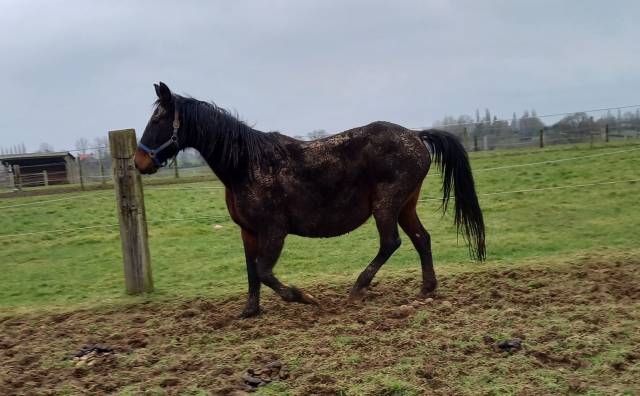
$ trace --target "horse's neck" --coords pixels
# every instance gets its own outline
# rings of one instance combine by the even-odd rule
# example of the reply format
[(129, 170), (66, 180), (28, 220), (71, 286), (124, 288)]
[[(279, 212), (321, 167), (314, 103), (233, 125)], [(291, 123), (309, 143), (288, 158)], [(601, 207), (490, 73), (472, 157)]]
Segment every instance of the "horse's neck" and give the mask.
[(241, 169), (241, 165), (235, 166), (224, 163), (218, 159), (214, 158), (210, 155), (207, 157), (205, 157), (206, 162), (220, 181), (227, 187), (231, 187), (232, 184), (239, 181), (239, 179), (244, 179), (244, 176), (248, 173), (245, 169)]
[[(218, 178), (226, 187), (230, 187), (234, 183), (240, 182), (244, 181), (250, 170), (251, 164), (242, 146), (242, 141), (234, 142), (238, 145), (234, 147), (229, 147), (223, 139), (229, 138), (228, 133), (221, 136), (216, 136), (217, 131), (212, 129), (198, 136), (192, 143), (192, 147), (198, 150), (209, 166)], [(240, 151), (237, 163), (230, 160), (223, 151), (225, 147)], [(261, 133), (256, 131), (255, 133)]]

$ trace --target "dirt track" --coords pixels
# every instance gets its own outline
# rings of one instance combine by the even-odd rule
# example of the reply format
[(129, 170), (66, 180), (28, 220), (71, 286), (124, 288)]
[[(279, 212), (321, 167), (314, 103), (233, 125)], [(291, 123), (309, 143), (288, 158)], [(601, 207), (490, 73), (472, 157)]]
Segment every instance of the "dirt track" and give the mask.
[[(223, 301), (196, 300), (178, 303), (153, 303), (62, 314), (0, 318), (0, 394), (99, 394), (123, 392), (140, 393), (147, 391), (171, 394), (225, 394), (245, 388), (241, 376), (249, 367), (259, 367), (277, 359), (287, 366), (291, 377), (270, 387), (272, 394), (337, 394), (484, 394), (501, 391), (526, 395), (580, 393), (591, 391), (605, 394), (640, 393), (640, 261), (636, 256), (616, 260), (586, 259), (553, 268), (496, 270), (464, 273), (441, 278), (441, 287), (435, 301), (410, 308), (398, 308), (410, 303), (419, 286), (417, 277), (390, 280), (381, 277), (362, 307), (345, 306), (346, 285), (308, 289), (324, 303), (324, 310), (281, 302), (270, 293), (264, 293), (264, 315), (251, 321), (234, 319), (243, 305), (243, 295)], [(70, 359), (85, 345), (98, 343), (113, 349), (115, 353), (97, 357), (91, 366)], [(498, 341), (522, 338), (522, 349), (505, 352), (494, 346)]]

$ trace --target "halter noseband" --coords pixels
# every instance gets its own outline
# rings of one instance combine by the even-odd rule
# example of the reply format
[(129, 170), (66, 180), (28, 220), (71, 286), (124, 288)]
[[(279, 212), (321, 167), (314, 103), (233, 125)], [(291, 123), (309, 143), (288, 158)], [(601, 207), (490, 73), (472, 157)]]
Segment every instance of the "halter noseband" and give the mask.
[(172, 136), (168, 140), (158, 147), (154, 149), (152, 149), (140, 142), (138, 145), (139, 148), (148, 154), (156, 166), (161, 167), (165, 165), (168, 159), (161, 160), (158, 158), (158, 154), (171, 145), (175, 145), (179, 151), (180, 147), (178, 141), (178, 131), (180, 127), (179, 112), (176, 105), (174, 113), (173, 128)]

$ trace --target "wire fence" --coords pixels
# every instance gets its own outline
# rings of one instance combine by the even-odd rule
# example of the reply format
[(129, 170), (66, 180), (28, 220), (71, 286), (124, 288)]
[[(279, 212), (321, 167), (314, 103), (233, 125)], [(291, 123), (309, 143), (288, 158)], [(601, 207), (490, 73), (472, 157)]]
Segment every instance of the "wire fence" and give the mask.
[[(434, 127), (444, 129), (458, 135), (468, 151), (484, 151), (509, 148), (522, 148), (545, 147), (550, 145), (583, 143), (593, 145), (600, 145), (611, 141), (640, 140), (640, 104), (526, 116), (509, 119), (485, 119), (473, 121), (467, 115), (463, 122), (450, 122), (435, 124)], [(52, 186), (74, 186), (82, 188), (109, 184), (112, 178), (109, 146), (95, 146), (91, 147), (68, 149), (61, 152), (71, 154), (67, 160), (35, 160), (30, 163), (19, 166), (19, 172), (0, 157), (0, 192), (40, 189)], [(146, 180), (180, 181), (182, 179), (215, 178), (215, 176), (195, 150), (189, 150), (180, 154), (174, 166), (162, 168), (154, 175), (146, 176)], [(422, 130), (428, 127), (412, 128)]]
[[(112, 180), (111, 165), (111, 158), (107, 149), (103, 147), (98, 151), (85, 153), (76, 157), (66, 155), (74, 150), (61, 151), (60, 157), (65, 156), (65, 159), (40, 158), (36, 156), (20, 161), (19, 165), (14, 164), (16, 160), (0, 157), (0, 192), (40, 189), (50, 187), (76, 187), (81, 189), (109, 184)], [(170, 167), (160, 168), (155, 174), (145, 176), (146, 181), (173, 181), (178, 182), (185, 179), (209, 178), (214, 180), (215, 176), (208, 166), (201, 160), (193, 160), (193, 155), (190, 155), (191, 160), (180, 160), (180, 156), (175, 164)]]
[[(589, 143), (593, 144), (615, 140), (636, 139), (640, 138), (640, 105), (627, 105), (623, 106), (539, 115), (526, 113), (521, 117), (517, 119), (515, 112), (512, 119), (499, 119), (495, 117), (492, 120), (488, 110), (486, 116), (481, 118), (477, 112), (475, 122), (470, 116), (464, 115), (457, 117), (445, 117), (445, 121), (434, 123), (433, 127), (446, 130), (457, 135), (462, 139), (467, 150), (472, 151), (492, 150), (502, 148), (532, 147), (568, 143)], [(429, 128), (421, 127), (412, 129), (421, 130)], [(613, 110), (617, 115), (612, 114)]]
[[(612, 180), (589, 183), (572, 184), (557, 186), (547, 186), (481, 193), (477, 194), (484, 197), (507, 195), (512, 194), (533, 193), (557, 190), (585, 188), (638, 183), (640, 178), (621, 180)], [(631, 148), (587, 155), (560, 158), (549, 160), (476, 169), (473, 172), (485, 172), (519, 168), (531, 166), (541, 166), (572, 161), (577, 161), (608, 156), (620, 156), (640, 150), (640, 146)], [(106, 229), (116, 227), (117, 223), (89, 225), (80, 224), (76, 227), (72, 227), (49, 230), (36, 230), (14, 233), (0, 234), (0, 240), (8, 240), (38, 235), (69, 233), (99, 229)], [(0, 210), (22, 208), (27, 209), (34, 206), (51, 206), (63, 202), (86, 198), (98, 194), (106, 197), (112, 195), (113, 191), (106, 191), (87, 194), (80, 194), (72, 196), (54, 199), (50, 199), (0, 206)], [(229, 214), (220, 216), (191, 216), (162, 219), (155, 219), (149, 220), (149, 224), (158, 224), (174, 222), (209, 220), (230, 220)], [(224, 189), (224, 186), (194, 186), (190, 187), (149, 187), (145, 190), (214, 191)], [(417, 202), (441, 201), (441, 198), (427, 197)]]

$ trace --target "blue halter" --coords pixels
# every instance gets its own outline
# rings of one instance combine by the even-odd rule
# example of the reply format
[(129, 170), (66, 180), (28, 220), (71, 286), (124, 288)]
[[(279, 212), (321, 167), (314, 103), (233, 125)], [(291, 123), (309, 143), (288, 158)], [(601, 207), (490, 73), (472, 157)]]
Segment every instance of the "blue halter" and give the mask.
[(179, 151), (180, 147), (178, 141), (178, 131), (180, 127), (179, 114), (177, 107), (174, 114), (173, 129), (172, 137), (168, 140), (158, 147), (154, 149), (152, 149), (140, 142), (138, 145), (139, 149), (147, 153), (157, 167), (163, 167), (166, 163), (168, 159), (160, 160), (159, 155), (163, 150), (174, 144)]

